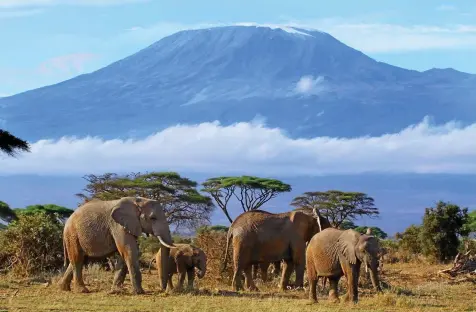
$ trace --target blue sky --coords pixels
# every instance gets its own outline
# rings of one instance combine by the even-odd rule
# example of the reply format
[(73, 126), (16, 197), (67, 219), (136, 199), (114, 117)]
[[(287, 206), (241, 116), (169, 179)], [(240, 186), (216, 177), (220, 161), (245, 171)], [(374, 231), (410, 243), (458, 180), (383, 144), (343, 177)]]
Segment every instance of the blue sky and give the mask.
[(288, 24), (315, 28), (328, 32), (345, 43), (381, 61), (411, 69), (424, 70), (434, 67), (444, 68), (451, 67), (461, 71), (476, 73), (476, 60), (472, 56), (476, 51), (476, 2), (469, 0), (455, 2), (427, 0), (412, 1), (336, 0), (331, 2), (314, 0), (298, 1), (267, 1), (245, 0), (224, 2), (211, 0), (207, 1), (105, 0), (0, 0), (0, 38), (2, 45), (0, 64), (0, 96), (9, 95), (61, 81), (86, 72), (90, 72), (129, 55), (170, 34), (182, 29), (248, 22), (267, 24)]

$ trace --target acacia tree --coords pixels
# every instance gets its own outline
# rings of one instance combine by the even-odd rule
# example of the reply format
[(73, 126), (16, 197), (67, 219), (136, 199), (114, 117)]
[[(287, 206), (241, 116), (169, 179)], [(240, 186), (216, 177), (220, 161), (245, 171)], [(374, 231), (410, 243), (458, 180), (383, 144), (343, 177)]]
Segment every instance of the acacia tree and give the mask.
[(17, 151), (21, 151), (30, 152), (30, 147), (28, 143), (28, 142), (16, 137), (7, 131), (0, 129), (0, 151), (1, 151), (5, 153), (9, 156), (15, 156), (15, 155)]
[(262, 178), (251, 176), (241, 176), (237, 177), (220, 177), (210, 178), (201, 184), (205, 187), (201, 190), (208, 193), (215, 199), (217, 204), (222, 210), (231, 224), (233, 221), (228, 210), (228, 203), (232, 196), (233, 196), (240, 202), (243, 212), (259, 209), (264, 204), (281, 193), (291, 191), (291, 186), (279, 180), (266, 178)]
[(205, 196), (196, 191), (197, 183), (174, 172), (153, 172), (144, 174), (138, 173), (132, 173), (124, 175), (119, 175), (112, 173), (97, 176), (92, 174), (84, 177), (88, 183), (84, 190), (87, 194), (81, 193), (75, 195), (83, 200), (81, 204), (95, 198), (103, 200), (112, 200), (127, 196), (139, 196), (157, 200), (162, 204), (166, 216), (169, 223), (174, 225), (178, 228), (183, 227), (194, 228), (210, 221), (210, 216), (214, 208), (212, 200), (209, 196)]
[(322, 216), (326, 217), (331, 223), (333, 227), (338, 228), (345, 221), (351, 221), (356, 219), (357, 217), (366, 216), (373, 218), (379, 215), (378, 208), (374, 206), (374, 199), (366, 194), (359, 192), (346, 192), (335, 190), (331, 190), (323, 192), (307, 192), (293, 199), (291, 205), (298, 208), (303, 207), (311, 208), (312, 209), (317, 208)]

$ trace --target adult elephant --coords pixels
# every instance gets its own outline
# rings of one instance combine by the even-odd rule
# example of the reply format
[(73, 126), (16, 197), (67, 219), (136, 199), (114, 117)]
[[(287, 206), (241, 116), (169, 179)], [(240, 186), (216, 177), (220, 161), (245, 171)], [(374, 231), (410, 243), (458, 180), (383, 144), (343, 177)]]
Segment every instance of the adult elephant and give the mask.
[[(331, 226), (330, 222), (324, 217), (320, 215), (317, 209), (301, 209), (303, 208), (291, 211), (277, 214), (277, 215), (289, 218), (295, 227), (299, 235), (305, 242), (307, 244), (315, 234)], [(256, 279), (256, 275), (258, 266), (260, 270), (262, 281), (267, 282), (267, 274), (270, 263), (268, 262), (264, 262), (259, 264), (253, 265), (253, 279)], [(276, 276), (280, 276), (281, 260), (273, 263), (274, 268), (272, 273)], [(298, 287), (303, 287), (302, 283), (301, 285), (295, 285)]]
[(294, 225), (286, 214), (275, 214), (260, 210), (254, 210), (242, 214), (235, 219), (228, 230), (224, 261), (222, 271), (226, 268), (227, 262), (228, 250), (231, 240), (233, 240), (233, 262), (234, 266), (233, 287), (236, 291), (243, 289), (241, 279), (241, 273), (244, 272), (246, 285), (250, 290), (258, 290), (252, 278), (252, 265), (254, 264), (274, 262), (284, 260), (284, 268), (281, 279), (280, 290), (286, 290), (290, 276), (294, 268), (296, 269), (296, 284), (303, 284), (305, 261), (305, 243)]
[(361, 264), (363, 264), (370, 269), (370, 275), (373, 286), (378, 291), (382, 291), (379, 285), (378, 270), (378, 266), (379, 244), (378, 239), (373, 236), (365, 234), (361, 234), (354, 230), (341, 230), (332, 228), (328, 228), (313, 236), (306, 249), (306, 260), (307, 274), (310, 285), (309, 297), (313, 302), (317, 302), (317, 282), (320, 277), (327, 277), (330, 284), (329, 299), (335, 301), (339, 301), (337, 290), (338, 283), (341, 277), (345, 274), (347, 281), (347, 293), (344, 298), (347, 300), (358, 301), (358, 282)]
[[(60, 288), (67, 291), (71, 290), (70, 285), (74, 277), (75, 284), (84, 292), (89, 292), (84, 283), (82, 275), (82, 269), (85, 258), (102, 258), (110, 256), (116, 252), (120, 255), (117, 265), (118, 270), (115, 275), (111, 292), (115, 292), (123, 283), (127, 272), (129, 271), (134, 293), (139, 294), (144, 293), (141, 283), (141, 273), (139, 267), (139, 252), (137, 238), (143, 233), (154, 235), (159, 239), (162, 245), (166, 247), (162, 249), (162, 254), (165, 259), (169, 256), (170, 248), (175, 248), (164, 212), (158, 201), (140, 197), (125, 197), (120, 199), (108, 201), (92, 200), (77, 208), (67, 221), (64, 228), (63, 239), (65, 266), (69, 263), (63, 277), (60, 282)], [(162, 287), (165, 291), (167, 284), (167, 276), (168, 267), (166, 261), (162, 265)]]

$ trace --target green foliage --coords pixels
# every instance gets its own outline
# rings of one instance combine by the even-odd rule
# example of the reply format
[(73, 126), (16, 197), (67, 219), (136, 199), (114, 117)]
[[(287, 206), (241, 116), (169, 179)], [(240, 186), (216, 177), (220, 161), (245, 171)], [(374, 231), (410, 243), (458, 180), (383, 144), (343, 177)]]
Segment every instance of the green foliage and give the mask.
[(353, 221), (347, 220), (345, 220), (340, 224), (339, 229), (345, 230), (352, 229), (353, 229), (357, 228), (357, 224), (356, 226)]
[(43, 212), (48, 215), (55, 215), (55, 214), (62, 220), (66, 220), (74, 211), (70, 209), (65, 207), (52, 204), (41, 205), (37, 204), (38, 205), (31, 205), (26, 207), (22, 209), (14, 209), (15, 214), (18, 215), (22, 214), (25, 215), (32, 215)]
[(411, 225), (402, 233), (396, 233), (396, 237), (399, 241), (399, 247), (404, 250), (411, 253), (416, 255), (421, 253), (421, 240), (420, 242), (421, 226)]
[(371, 227), (358, 226), (353, 229), (362, 234), (365, 234), (368, 228), (370, 228), (373, 236), (374, 236), (380, 239), (386, 239), (388, 236), (388, 234), (378, 227), (370, 226)]
[(10, 208), (8, 204), (2, 201), (0, 201), (0, 219), (8, 223), (16, 219), (17, 219), (17, 217), (14, 211)]
[(40, 212), (35, 214), (19, 214), (17, 220), (11, 222), (6, 229), (0, 232), (0, 259), (4, 260), (0, 263), (0, 269), (5, 270), (12, 270), (13, 273), (20, 276), (29, 276), (33, 274), (55, 270), (61, 268), (63, 263), (63, 242), (62, 238), (63, 230), (63, 224), (57, 220), (57, 216)]
[(358, 192), (346, 192), (335, 190), (330, 190), (323, 192), (307, 192), (293, 199), (291, 205), (298, 208), (306, 207), (312, 209), (317, 208), (322, 216), (326, 217), (331, 223), (334, 228), (339, 228), (344, 221), (350, 221), (362, 216), (374, 217), (379, 215), (379, 210), (374, 205), (374, 199), (366, 194)]
[(209, 193), (215, 200), (217, 204), (223, 211), (230, 223), (232, 223), (232, 219), (227, 209), (227, 204), (233, 195), (240, 203), (244, 212), (258, 209), (264, 204), (281, 193), (286, 192), (290, 192), (292, 188), (289, 184), (286, 184), (279, 180), (249, 176), (239, 176), (237, 177), (219, 177), (211, 178), (204, 182), (202, 191)]
[(426, 208), (422, 226), (421, 238), (423, 254), (428, 257), (432, 258), (441, 262), (447, 261), (454, 258), (458, 252), (460, 241), (458, 236), (467, 236), (468, 232), (464, 225), (468, 222), (467, 208), (462, 209), (458, 206), (450, 203), (439, 201), (434, 208)]
[(212, 200), (209, 196), (205, 196), (199, 193), (197, 189), (197, 183), (174, 172), (153, 172), (144, 174), (138, 173), (133, 173), (121, 176), (113, 173), (107, 173), (100, 176), (92, 175), (88, 175), (84, 177), (88, 182), (85, 190), (88, 194), (75, 194), (85, 202), (95, 198), (106, 200), (118, 199), (127, 196), (140, 196), (161, 201), (169, 223), (175, 225), (177, 229), (183, 227), (194, 228), (208, 222), (214, 207)]
[(30, 152), (30, 148), (29, 143), (25, 141), (14, 136), (10, 133), (7, 131), (0, 129), (0, 151), (5, 153), (9, 156), (15, 156), (16, 152), (19, 151)]
[(221, 225), (215, 225), (213, 226), (204, 226), (197, 228), (197, 232), (196, 230), (197, 235), (202, 234), (206, 232), (222, 232), (227, 233), (229, 228), (229, 227)]
[(468, 215), (468, 219), (464, 226), (464, 231), (468, 233), (470, 233), (474, 235), (476, 234), (476, 210), (472, 210)]

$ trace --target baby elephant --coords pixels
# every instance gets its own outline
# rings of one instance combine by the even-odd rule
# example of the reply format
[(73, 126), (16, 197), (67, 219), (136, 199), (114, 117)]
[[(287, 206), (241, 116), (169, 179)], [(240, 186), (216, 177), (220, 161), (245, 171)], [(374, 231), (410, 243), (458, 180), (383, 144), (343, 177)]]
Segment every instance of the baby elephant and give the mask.
[[(185, 278), (187, 274), (188, 286), (189, 289), (193, 288), (193, 284), (195, 273), (195, 267), (198, 271), (197, 274), (198, 278), (203, 278), (206, 272), (207, 260), (206, 254), (200, 248), (187, 244), (175, 244), (176, 249), (171, 249), (168, 261), (168, 271), (169, 271), (167, 284), (168, 288), (173, 289), (172, 278), (174, 274), (178, 273), (179, 279), (177, 290), (182, 290)], [(157, 268), (161, 268), (161, 261), (162, 263), (160, 248), (156, 255), (156, 264)], [(161, 278), (161, 270), (158, 270), (159, 278)]]

